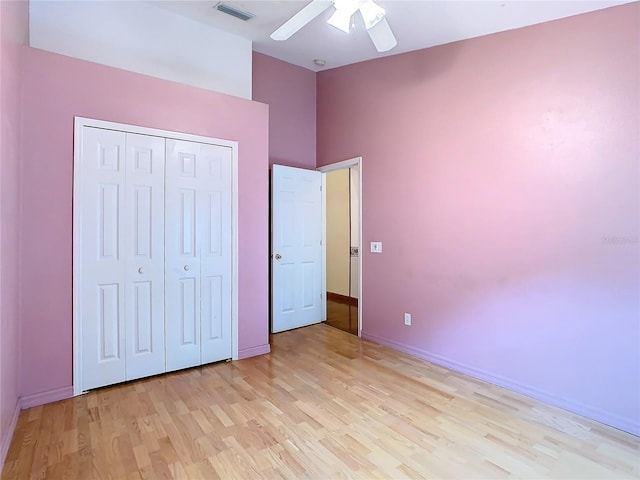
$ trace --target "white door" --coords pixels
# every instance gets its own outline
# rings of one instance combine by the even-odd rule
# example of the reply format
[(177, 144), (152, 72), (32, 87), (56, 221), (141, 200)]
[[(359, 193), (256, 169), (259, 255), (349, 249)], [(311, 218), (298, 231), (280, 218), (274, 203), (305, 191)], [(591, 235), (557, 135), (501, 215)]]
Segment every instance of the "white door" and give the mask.
[(225, 359), (231, 357), (231, 214), (231, 167), (232, 153), (229, 147), (167, 139), (165, 217), (166, 367), (170, 371)]
[(197, 193), (200, 210), (197, 215), (199, 247), (201, 266), (201, 291), (200, 295), (201, 311), (201, 320), (202, 364), (228, 359), (232, 357), (231, 320), (232, 250), (232, 221), (231, 217), (232, 207), (232, 148), (221, 146), (200, 144), (199, 162), (203, 171), (200, 176), (202, 183)]
[(126, 380), (144, 377), (165, 372), (164, 331), (164, 185), (165, 138), (134, 134), (126, 134), (126, 160), (125, 223), (122, 228), (125, 253), (125, 289)]
[(322, 256), (321, 233), (322, 205), (321, 172), (277, 165), (273, 165), (272, 171), (272, 332), (275, 333), (320, 322), (322, 318), (321, 265)]
[(84, 126), (81, 158), (82, 194), (82, 261), (84, 266), (82, 292), (83, 356), (84, 360), (83, 387), (89, 389), (164, 372), (164, 247), (163, 243), (164, 171), (164, 139)]
[(82, 344), (84, 367), (82, 374), (84, 390), (125, 381), (125, 333), (124, 329), (125, 307), (125, 279), (124, 240), (121, 234), (125, 212), (125, 133), (94, 128), (84, 127), (81, 157), (82, 182), (81, 189), (82, 202), (81, 222), (83, 234), (82, 243), (79, 247), (84, 268), (81, 300)]

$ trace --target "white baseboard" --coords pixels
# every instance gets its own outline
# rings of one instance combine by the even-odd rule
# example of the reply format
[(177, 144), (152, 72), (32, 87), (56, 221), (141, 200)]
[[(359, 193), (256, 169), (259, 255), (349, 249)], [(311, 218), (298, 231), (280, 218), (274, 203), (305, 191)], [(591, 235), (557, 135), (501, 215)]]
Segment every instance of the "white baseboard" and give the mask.
[(7, 430), (3, 432), (3, 436), (0, 440), (0, 472), (1, 472), (5, 462), (6, 458), (17, 424), (19, 416), (21, 409), (21, 404), (20, 399), (17, 399), (16, 404), (9, 423)]
[(73, 397), (73, 386), (69, 386), (48, 391), (26, 396), (21, 398), (21, 405), (22, 409), (25, 409)]
[(239, 350), (238, 355), (238, 359), (243, 359), (270, 353), (270, 344), (267, 344), (255, 347), (244, 349)]
[(414, 356), (438, 365), (502, 387), (571, 412), (635, 435), (640, 437), (640, 424), (629, 418), (625, 418), (598, 408), (576, 402), (538, 389), (518, 382), (447, 358), (412, 346), (363, 332), (362, 338)]

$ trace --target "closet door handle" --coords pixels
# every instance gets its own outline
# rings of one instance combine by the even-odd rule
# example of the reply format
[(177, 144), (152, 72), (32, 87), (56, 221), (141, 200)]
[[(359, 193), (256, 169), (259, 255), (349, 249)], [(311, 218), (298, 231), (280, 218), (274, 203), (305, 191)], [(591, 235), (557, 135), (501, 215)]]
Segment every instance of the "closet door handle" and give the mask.
[(141, 267), (139, 267), (137, 271), (138, 271), (139, 274), (143, 274), (144, 272), (143, 268)]
[(182, 268), (184, 268), (184, 271), (188, 271), (190, 269), (189, 265), (186, 265)]

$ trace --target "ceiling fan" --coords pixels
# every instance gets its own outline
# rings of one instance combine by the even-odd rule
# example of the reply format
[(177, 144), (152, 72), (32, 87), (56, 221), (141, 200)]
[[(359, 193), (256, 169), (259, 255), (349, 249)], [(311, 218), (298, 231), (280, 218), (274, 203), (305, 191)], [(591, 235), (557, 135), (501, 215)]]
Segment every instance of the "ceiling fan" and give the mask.
[(397, 41), (385, 17), (385, 10), (372, 0), (313, 0), (270, 35), (273, 40), (282, 41), (286, 40), (319, 15), (332, 6), (336, 10), (326, 22), (348, 34), (350, 29), (353, 15), (359, 11), (367, 31), (378, 52), (388, 51), (397, 45)]

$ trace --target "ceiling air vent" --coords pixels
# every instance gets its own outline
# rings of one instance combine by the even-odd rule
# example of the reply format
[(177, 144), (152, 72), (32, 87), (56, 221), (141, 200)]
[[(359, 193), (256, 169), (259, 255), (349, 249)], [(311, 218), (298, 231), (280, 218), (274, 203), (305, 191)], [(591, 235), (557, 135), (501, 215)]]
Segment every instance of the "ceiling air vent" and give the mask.
[(253, 14), (239, 10), (224, 3), (220, 2), (214, 7), (219, 11), (225, 13), (241, 20), (245, 21), (249, 20), (255, 16)]

